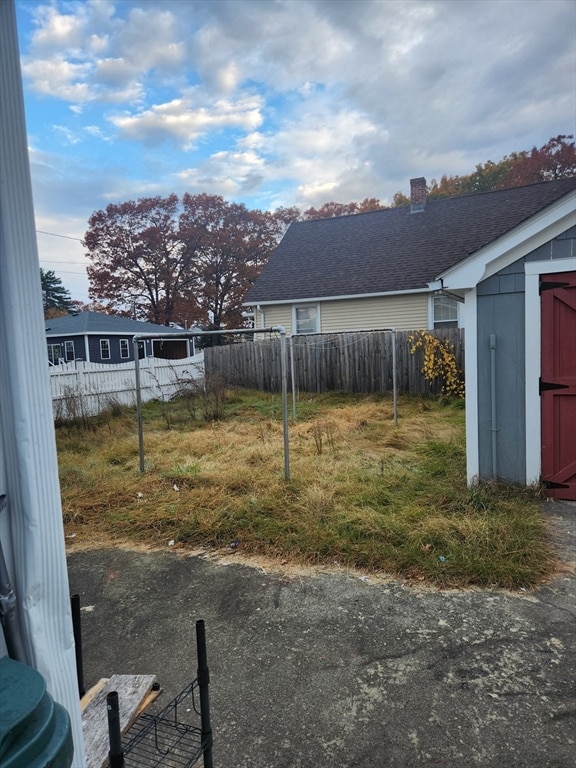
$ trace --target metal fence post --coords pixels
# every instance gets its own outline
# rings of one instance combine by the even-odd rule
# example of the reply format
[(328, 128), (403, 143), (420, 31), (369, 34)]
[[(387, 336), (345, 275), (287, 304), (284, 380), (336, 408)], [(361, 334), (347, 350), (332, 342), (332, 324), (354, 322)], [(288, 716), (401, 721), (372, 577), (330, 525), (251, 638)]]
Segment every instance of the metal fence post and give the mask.
[(201, 734), (204, 768), (213, 768), (212, 749), (213, 742), (210, 713), (209, 694), (209, 671), (207, 663), (207, 658), (204, 621), (199, 619), (196, 624), (197, 659), (198, 663), (197, 675), (199, 688), (201, 725)]

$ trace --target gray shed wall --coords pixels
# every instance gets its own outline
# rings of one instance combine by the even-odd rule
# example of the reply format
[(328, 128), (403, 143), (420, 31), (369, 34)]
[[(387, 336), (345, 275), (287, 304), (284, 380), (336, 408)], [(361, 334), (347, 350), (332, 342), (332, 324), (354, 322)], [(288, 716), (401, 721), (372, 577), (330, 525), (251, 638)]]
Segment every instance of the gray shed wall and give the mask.
[(525, 372), (524, 331), (524, 264), (522, 259), (480, 284), (477, 289), (478, 327), (478, 394), (479, 432), (479, 469), (481, 477), (489, 478), (493, 476), (491, 371), (490, 335), (495, 335), (496, 413), (496, 476), (509, 481), (522, 482), (525, 477), (525, 396), (524, 392)]
[[(495, 359), (496, 393), (496, 474), (498, 478), (524, 484), (526, 476), (525, 388), (525, 288), (524, 265), (526, 261), (541, 261), (573, 257), (576, 253), (576, 226), (545, 244), (477, 286), (478, 399), (479, 473), (482, 478), (493, 477), (491, 369), (490, 336), (494, 333), (496, 345)], [(539, 356), (540, 350), (535, 348), (532, 353)], [(539, 306), (533, 309), (539, 312)]]

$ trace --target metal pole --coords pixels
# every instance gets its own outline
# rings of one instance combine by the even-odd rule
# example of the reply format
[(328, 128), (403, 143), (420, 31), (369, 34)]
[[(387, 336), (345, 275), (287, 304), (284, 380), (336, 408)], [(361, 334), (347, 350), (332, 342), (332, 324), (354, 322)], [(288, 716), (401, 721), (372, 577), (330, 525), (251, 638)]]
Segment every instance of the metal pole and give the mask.
[(291, 376), (292, 394), (293, 414), (293, 418), (295, 422), (297, 419), (296, 392), (295, 369), (294, 356), (293, 336), (290, 337), (290, 364)]
[(109, 752), (109, 764), (110, 768), (123, 768), (125, 764), (121, 741), (121, 733), (119, 711), (119, 703), (117, 691), (113, 691), (107, 694), (107, 711), (108, 721), (109, 743), (110, 747)]
[(141, 473), (145, 471), (143, 430), (142, 411), (141, 384), (139, 354), (139, 341), (135, 335), (133, 341), (133, 345), (135, 365), (136, 400), (137, 404), (137, 417), (138, 429), (139, 451), (139, 468)]
[(284, 327), (279, 327), (281, 346), (281, 368), (282, 388), (283, 410), (283, 427), (284, 449), (284, 468), (285, 480), (290, 480), (289, 439), (287, 389), (287, 359), (286, 336), (286, 331)]
[(78, 683), (79, 697), (82, 698), (85, 692), (83, 665), (82, 634), (81, 636), (81, 619), (80, 598), (78, 594), (71, 596), (71, 607), (73, 631), (75, 646), (76, 664)]
[(201, 729), (201, 738), (204, 768), (213, 768), (212, 751), (213, 742), (210, 713), (209, 694), (209, 671), (207, 663), (207, 659), (204, 621), (199, 619), (196, 623), (197, 657), (198, 663), (197, 676), (198, 680), (200, 703)]
[(398, 424), (398, 417), (397, 394), (397, 360), (396, 337), (396, 329), (391, 329), (390, 331), (392, 335), (392, 358), (393, 356), (392, 365), (393, 389), (393, 401), (394, 423), (396, 427)]
[[(285, 479), (290, 479), (288, 424), (287, 388), (287, 374), (286, 331), (282, 325), (258, 329), (235, 329), (222, 331), (192, 332), (182, 332), (179, 336), (188, 338), (196, 336), (250, 334), (278, 332), (281, 337), (281, 355), (282, 377), (284, 434), (284, 451)], [(149, 334), (134, 334), (133, 339), (135, 366), (138, 428), (140, 473), (144, 473), (144, 445), (142, 415), (142, 410), (139, 357), (138, 350), (138, 342), (145, 339), (166, 338), (166, 334), (157, 333)]]

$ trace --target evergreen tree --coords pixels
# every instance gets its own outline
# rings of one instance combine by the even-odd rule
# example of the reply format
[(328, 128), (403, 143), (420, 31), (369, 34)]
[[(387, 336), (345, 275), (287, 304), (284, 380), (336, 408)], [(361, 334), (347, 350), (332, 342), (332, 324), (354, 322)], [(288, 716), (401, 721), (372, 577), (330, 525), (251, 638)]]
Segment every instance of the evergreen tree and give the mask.
[(58, 278), (52, 270), (44, 270), (40, 268), (41, 285), (43, 294), (44, 312), (46, 317), (52, 317), (68, 313), (73, 307), (71, 297), (69, 292), (64, 286), (60, 278)]

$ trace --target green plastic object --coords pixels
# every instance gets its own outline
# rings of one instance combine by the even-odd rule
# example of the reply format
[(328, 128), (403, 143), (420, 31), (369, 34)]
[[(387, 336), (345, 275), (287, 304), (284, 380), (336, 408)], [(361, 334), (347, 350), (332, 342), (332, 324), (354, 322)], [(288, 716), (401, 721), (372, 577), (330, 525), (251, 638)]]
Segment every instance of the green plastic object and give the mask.
[(53, 700), (46, 690), (46, 685), (42, 676), (34, 669), (4, 656), (0, 661), (0, 768), (70, 768), (73, 757), (73, 746), (70, 719), (67, 711)]

